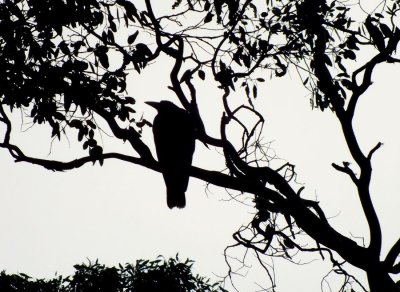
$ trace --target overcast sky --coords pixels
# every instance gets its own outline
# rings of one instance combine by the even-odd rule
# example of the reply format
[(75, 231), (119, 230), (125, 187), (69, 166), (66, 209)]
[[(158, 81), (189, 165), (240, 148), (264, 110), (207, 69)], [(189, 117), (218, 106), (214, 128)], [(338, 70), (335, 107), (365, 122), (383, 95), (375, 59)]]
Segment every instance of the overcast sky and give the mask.
[[(35, 277), (53, 277), (55, 272), (65, 275), (72, 274), (74, 264), (97, 259), (107, 265), (130, 262), (140, 259), (154, 259), (157, 255), (172, 256), (179, 252), (182, 259), (189, 258), (195, 260), (195, 271), (216, 281), (216, 275), (224, 275), (227, 269), (223, 255), (224, 248), (233, 243), (232, 233), (252, 218), (253, 209), (230, 199), (225, 190), (212, 186), (208, 188), (203, 181), (191, 179), (187, 195), (187, 207), (182, 210), (169, 210), (166, 205), (165, 189), (161, 175), (141, 167), (119, 161), (106, 161), (103, 167), (86, 165), (80, 169), (62, 173), (56, 173), (25, 163), (15, 164), (8, 153), (2, 149), (0, 153), (0, 228), (2, 236), (0, 242), (0, 270), (5, 269), (10, 273), (22, 272)], [(303, 89), (296, 75), (292, 73), (279, 80), (269, 80), (269, 74), (263, 89), (259, 88), (258, 107), (265, 117), (264, 141), (273, 141), (272, 148), (279, 157), (296, 165), (298, 181), (306, 186), (304, 196), (319, 200), (333, 226), (347, 236), (368, 237), (366, 224), (354, 188), (347, 176), (335, 171), (329, 164), (350, 160), (339, 126), (333, 114), (329, 111), (321, 112), (310, 108), (308, 92)], [(373, 171), (372, 193), (383, 227), (385, 252), (400, 235), (399, 220), (400, 190), (400, 140), (398, 128), (400, 122), (397, 80), (400, 73), (400, 69), (393, 65), (379, 66), (374, 75), (374, 84), (361, 99), (354, 124), (363, 149), (368, 152), (379, 140), (385, 144), (373, 158)], [(279, 291), (319, 291), (322, 277), (332, 266), (319, 260), (304, 266), (284, 265), (282, 269), (276, 269)], [(172, 92), (167, 89), (168, 80), (161, 81), (168, 73), (168, 66), (156, 64), (153, 71), (142, 74), (140, 82), (132, 76), (130, 87), (138, 101), (138, 112), (143, 111), (149, 118), (155, 115), (142, 101), (166, 99), (176, 102)], [(67, 159), (81, 153), (74, 137), (50, 144), (50, 130), (31, 129), (14, 137), (28, 152), (46, 158), (48, 154)], [(218, 136), (218, 125), (221, 114), (220, 103), (221, 92), (216, 91), (211, 80), (197, 82), (202, 112), (213, 135)], [(223, 168), (222, 157), (215, 149), (208, 150), (198, 143), (193, 164), (218, 171)], [(236, 278), (240, 291), (256, 291), (256, 282), (268, 288), (267, 276), (255, 266), (246, 278)], [(103, 138), (106, 148), (130, 153), (130, 148), (119, 141)], [(151, 142), (151, 130), (147, 129), (144, 138)], [(240, 254), (243, 250), (238, 248), (235, 254)], [(21, 125), (22, 131), (28, 127)], [(20, 122), (18, 114), (15, 121)], [(19, 124), (14, 131), (19, 131)]]

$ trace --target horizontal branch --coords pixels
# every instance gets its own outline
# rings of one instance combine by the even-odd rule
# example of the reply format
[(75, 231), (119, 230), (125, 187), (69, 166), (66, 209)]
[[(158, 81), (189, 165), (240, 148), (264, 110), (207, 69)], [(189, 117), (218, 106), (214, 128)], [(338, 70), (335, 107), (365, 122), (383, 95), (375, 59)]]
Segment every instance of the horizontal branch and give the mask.
[(122, 154), (120, 153), (105, 153), (100, 156), (96, 156), (96, 160), (93, 157), (87, 156), (79, 158), (69, 161), (63, 161), (44, 159), (27, 156), (16, 145), (10, 144), (0, 143), (0, 148), (8, 149), (14, 158), (16, 162), (25, 162), (41, 166), (47, 169), (54, 171), (65, 171), (70, 170), (81, 167), (85, 164), (90, 163), (94, 163), (99, 160), (116, 159), (136, 164), (141, 165), (154, 170), (159, 171), (159, 167), (157, 163), (153, 163), (149, 161), (145, 162), (140, 158)]
[[(333, 249), (349, 262), (358, 267), (363, 267), (367, 258), (365, 255), (365, 248), (359, 246), (353, 241), (337, 232), (327, 223), (326, 218), (321, 218), (315, 214), (309, 209), (310, 205), (305, 203), (296, 193), (289, 195), (290, 199), (286, 199), (281, 195), (290, 192), (294, 192), (286, 182), (283, 184), (287, 185), (282, 187), (283, 181), (277, 184), (279, 192), (266, 187), (261, 184), (243, 177), (235, 177), (216, 171), (212, 171), (192, 166), (190, 170), (190, 175), (194, 177), (217, 186), (230, 189), (253, 194), (261, 197), (270, 202), (279, 206), (283, 206), (283, 210), (290, 213), (296, 221), (299, 227), (303, 229), (307, 234), (317, 241), (329, 248)], [(92, 156), (84, 157), (66, 162), (29, 157), (25, 155), (17, 146), (9, 144), (1, 143), (0, 147), (9, 149), (16, 161), (17, 162), (26, 162), (38, 165), (54, 171), (64, 171), (80, 167), (85, 164), (91, 162), (95, 162)], [(98, 160), (103, 159), (117, 159), (139, 165), (160, 172), (159, 163), (152, 158), (148, 159), (141, 157), (134, 157), (118, 153), (107, 153), (95, 158)]]

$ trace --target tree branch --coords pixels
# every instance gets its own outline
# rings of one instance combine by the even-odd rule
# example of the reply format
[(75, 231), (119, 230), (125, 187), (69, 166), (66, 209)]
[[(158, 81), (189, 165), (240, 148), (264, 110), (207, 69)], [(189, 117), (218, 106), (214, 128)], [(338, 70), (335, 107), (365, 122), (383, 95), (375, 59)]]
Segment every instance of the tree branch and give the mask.
[[(400, 271), (400, 264), (397, 264), (395, 267), (395, 263), (396, 259), (400, 256), (400, 237), (392, 247), (388, 253), (384, 261), (385, 265), (389, 271), (389, 272), (394, 273), (399, 273)], [(396, 268), (397, 265), (397, 270)]]
[[(264, 188), (260, 189), (261, 193), (249, 191), (247, 184), (251, 184), (252, 188), (258, 185), (261, 187), (260, 181), (264, 181), (272, 185), (278, 190), (272, 198), (267, 198), (272, 200), (282, 211), (286, 212), (295, 219), (298, 226), (302, 229), (310, 236), (318, 242), (338, 252), (345, 260), (358, 267), (365, 267), (367, 264), (366, 249), (357, 245), (354, 241), (346, 237), (339, 233), (331, 227), (325, 217), (321, 215), (319, 208), (300, 198), (285, 179), (277, 172), (268, 167), (252, 167), (242, 161), (233, 147), (226, 139), (223, 139), (224, 143), (224, 148), (228, 154), (228, 159), (232, 159), (233, 163), (245, 176), (246, 180), (239, 178), (242, 183), (242, 190), (249, 192), (262, 197), (264, 193), (269, 188)], [(308, 208), (310, 207), (314, 208), (319, 217)], [(283, 195), (287, 199), (282, 199)], [(223, 126), (222, 129), (222, 138), (223, 136)], [(224, 119), (221, 123), (225, 123)]]
[[(370, 185), (372, 169), (370, 160), (364, 155), (356, 138), (352, 124), (352, 107), (355, 107), (358, 98), (353, 98), (352, 104), (349, 112), (345, 111), (343, 107), (344, 103), (340, 96), (338, 89), (335, 85), (332, 77), (325, 61), (325, 55), (328, 39), (328, 33), (322, 26), (322, 24), (314, 24), (320, 26), (315, 29), (317, 38), (315, 44), (315, 50), (313, 60), (315, 63), (315, 73), (319, 81), (319, 87), (322, 92), (328, 96), (334, 110), (341, 124), (343, 133), (349, 150), (354, 159), (359, 166), (361, 171), (360, 176), (356, 184), (360, 201), (368, 224), (370, 235), (370, 241), (369, 248), (375, 258), (378, 262), (382, 244), (382, 235), (380, 223), (373, 204), (371, 198), (369, 187)], [(380, 60), (376, 60), (373, 64)]]
[(96, 106), (97, 107), (93, 107), (93, 111), (99, 115), (107, 122), (113, 133), (117, 138), (129, 141), (133, 148), (140, 156), (142, 158), (149, 161), (155, 161), (148, 146), (140, 139), (140, 135), (132, 128), (126, 129), (122, 129), (117, 123), (112, 115), (104, 109), (100, 107)]
[[(360, 96), (367, 90), (372, 83), (371, 77), (374, 69), (376, 65), (387, 60), (382, 54), (378, 54), (365, 64), (358, 69), (353, 72), (352, 77), (352, 82), (355, 86), (352, 96), (350, 98), (346, 111), (350, 120), (353, 118), (356, 107), (358, 101)], [(357, 85), (357, 76), (360, 72), (364, 71), (363, 79), (361, 85)]]
[(368, 155), (368, 159), (371, 160), (373, 155), (383, 144), (384, 143), (378, 142), (376, 146), (370, 151)]
[(350, 177), (355, 184), (357, 185), (358, 183), (358, 179), (352, 169), (350, 169), (349, 164), (348, 162), (343, 162), (343, 166), (340, 166), (334, 163), (332, 163), (332, 166), (338, 171), (345, 173), (350, 176)]

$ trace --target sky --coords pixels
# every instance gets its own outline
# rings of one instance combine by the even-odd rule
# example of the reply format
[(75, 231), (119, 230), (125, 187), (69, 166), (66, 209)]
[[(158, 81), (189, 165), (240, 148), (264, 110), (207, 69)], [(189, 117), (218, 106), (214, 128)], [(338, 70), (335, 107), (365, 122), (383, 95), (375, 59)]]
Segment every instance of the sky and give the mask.
[[(227, 268), (223, 254), (225, 247), (234, 243), (232, 233), (251, 220), (253, 212), (251, 208), (231, 199), (226, 191), (191, 178), (187, 195), (187, 206), (184, 210), (168, 209), (165, 198), (165, 189), (161, 175), (144, 168), (121, 161), (106, 161), (103, 167), (88, 165), (76, 170), (60, 173), (25, 163), (15, 163), (6, 151), (0, 150), (0, 232), (0, 269), (12, 273), (22, 272), (35, 277), (52, 277), (56, 273), (66, 275), (73, 273), (73, 265), (95, 259), (106, 265), (133, 262), (137, 259), (155, 259), (158, 255), (173, 256), (178, 252), (182, 259), (190, 258), (195, 261), (195, 272), (216, 280), (227, 272)], [(309, 101), (310, 97), (294, 72), (290, 72), (285, 78), (270, 80), (269, 75), (261, 76), (268, 80), (259, 91), (259, 96), (255, 102), (266, 119), (263, 135), (282, 162), (288, 161), (296, 165), (299, 183), (305, 186), (304, 196), (318, 200), (335, 228), (347, 236), (368, 237), (366, 224), (353, 186), (348, 178), (331, 167), (331, 163), (351, 160), (333, 112), (312, 110)], [(354, 123), (355, 129), (363, 150), (368, 151), (380, 141), (385, 145), (374, 155), (373, 166), (372, 196), (382, 223), (385, 252), (400, 235), (398, 226), (400, 201), (399, 191), (400, 139), (398, 130), (400, 102), (396, 85), (400, 70), (394, 65), (379, 66), (373, 76), (374, 84), (360, 101)], [(282, 261), (275, 260), (278, 291), (320, 291), (322, 278), (331, 268), (330, 263), (321, 261), (317, 255), (311, 257), (299, 255), (304, 262), (313, 261), (306, 265), (289, 265)], [(19, 114), (15, 113), (15, 139), (27, 153), (48, 157), (72, 158), (82, 153), (74, 137), (50, 144), (50, 129), (30, 129), (22, 123)], [(169, 60), (162, 64), (154, 64), (153, 71), (145, 72), (140, 76), (132, 75), (129, 85), (138, 101), (137, 111), (151, 118), (155, 113), (145, 105), (144, 101), (166, 99), (177, 102), (162, 76), (167, 76)], [(200, 98), (199, 105), (211, 134), (218, 136), (218, 127), (221, 114), (221, 92), (216, 91), (211, 79), (196, 82)], [(235, 283), (240, 291), (253, 291), (269, 285), (265, 274), (254, 264), (244, 277), (235, 277)], [(223, 169), (223, 157), (216, 149), (207, 149), (198, 142), (194, 159), (194, 165), (217, 170)], [(119, 141), (104, 136), (105, 149), (130, 153), (130, 148)], [(143, 138), (151, 143), (151, 129), (146, 129)], [(232, 255), (242, 255), (243, 249), (237, 248)], [(337, 278), (331, 277), (331, 285), (338, 285)]]

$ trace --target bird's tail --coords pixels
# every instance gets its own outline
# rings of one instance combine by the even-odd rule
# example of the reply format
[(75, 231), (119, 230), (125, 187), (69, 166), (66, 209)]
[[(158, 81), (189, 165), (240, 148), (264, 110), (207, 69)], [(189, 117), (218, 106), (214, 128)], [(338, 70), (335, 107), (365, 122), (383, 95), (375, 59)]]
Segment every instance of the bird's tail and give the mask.
[(180, 208), (184, 208), (186, 204), (185, 193), (186, 192), (169, 191), (168, 189), (167, 194), (167, 204), (170, 209), (174, 208), (175, 207)]

